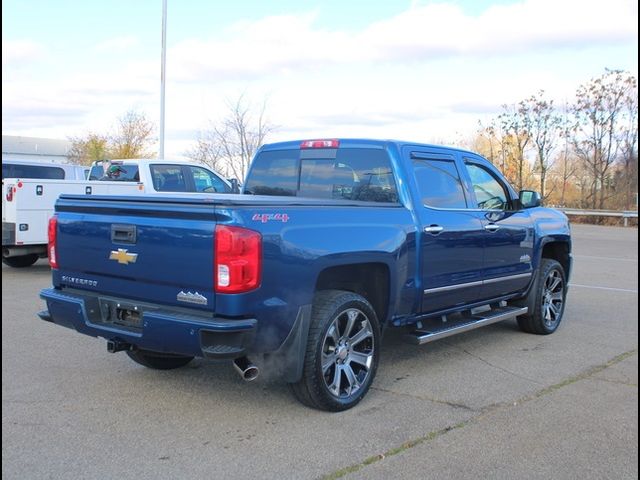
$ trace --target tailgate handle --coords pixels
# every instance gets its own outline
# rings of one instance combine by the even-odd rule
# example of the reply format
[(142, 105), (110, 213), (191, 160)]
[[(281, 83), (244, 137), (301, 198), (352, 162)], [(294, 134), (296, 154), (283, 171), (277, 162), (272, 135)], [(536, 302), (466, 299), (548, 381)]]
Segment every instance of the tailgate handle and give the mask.
[(114, 243), (119, 243), (136, 244), (136, 225), (130, 225), (114, 224), (111, 228), (111, 241)]

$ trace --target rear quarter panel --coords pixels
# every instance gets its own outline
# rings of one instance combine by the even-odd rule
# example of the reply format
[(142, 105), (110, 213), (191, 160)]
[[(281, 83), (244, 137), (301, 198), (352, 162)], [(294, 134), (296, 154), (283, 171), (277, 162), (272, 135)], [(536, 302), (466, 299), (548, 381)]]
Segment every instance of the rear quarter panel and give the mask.
[[(260, 344), (256, 347), (268, 351), (278, 347), (293, 326), (299, 307), (311, 304), (319, 275), (325, 269), (337, 266), (366, 263), (380, 263), (387, 266), (390, 274), (390, 312), (411, 309), (414, 296), (412, 282), (415, 275), (415, 236), (415, 228), (409, 211), (401, 206), (383, 206), (369, 203), (365, 206), (316, 207), (302, 206), (284, 206), (219, 208), (216, 213), (220, 222), (243, 226), (260, 232), (263, 237), (263, 274), (260, 288), (252, 292), (237, 295), (219, 294), (215, 297), (217, 314), (228, 316), (242, 315), (258, 317)], [(406, 302), (405, 288), (411, 291)]]

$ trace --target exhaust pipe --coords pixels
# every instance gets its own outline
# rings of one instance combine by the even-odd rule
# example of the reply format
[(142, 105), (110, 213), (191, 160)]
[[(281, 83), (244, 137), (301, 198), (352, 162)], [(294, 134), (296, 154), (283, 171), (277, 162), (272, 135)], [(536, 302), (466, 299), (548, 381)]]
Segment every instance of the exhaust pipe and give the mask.
[(246, 356), (234, 359), (233, 362), (234, 367), (236, 370), (245, 381), (252, 381), (256, 379), (259, 375), (259, 371), (258, 367), (253, 364)]
[(121, 340), (108, 340), (107, 343), (107, 349), (109, 353), (114, 353), (122, 351), (127, 351), (132, 350), (132, 345), (128, 343), (120, 341)]

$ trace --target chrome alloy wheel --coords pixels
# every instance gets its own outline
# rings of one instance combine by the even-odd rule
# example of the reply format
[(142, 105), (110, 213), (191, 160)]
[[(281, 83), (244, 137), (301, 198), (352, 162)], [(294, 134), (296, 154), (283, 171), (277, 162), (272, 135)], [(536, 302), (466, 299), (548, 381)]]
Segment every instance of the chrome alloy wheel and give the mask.
[(564, 282), (562, 274), (557, 270), (553, 268), (548, 274), (545, 280), (542, 293), (542, 309), (543, 321), (548, 328), (553, 328), (560, 320), (563, 312), (564, 294)]
[(375, 345), (372, 327), (369, 319), (360, 309), (350, 308), (337, 315), (328, 328), (323, 340), (322, 349), (321, 366), (325, 384), (330, 393), (337, 398), (344, 398), (349, 397), (356, 393), (367, 380), (370, 374), (373, 362)]

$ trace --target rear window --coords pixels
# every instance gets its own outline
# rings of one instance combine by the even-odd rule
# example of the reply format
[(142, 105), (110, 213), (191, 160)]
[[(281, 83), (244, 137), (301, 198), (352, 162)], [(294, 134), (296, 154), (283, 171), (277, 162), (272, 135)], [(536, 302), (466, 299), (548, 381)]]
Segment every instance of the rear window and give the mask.
[(244, 193), (260, 195), (277, 195), (379, 202), (397, 202), (397, 190), (388, 155), (385, 150), (361, 148), (355, 149), (344, 148), (340, 149), (287, 150), (262, 152), (255, 158)]
[(134, 182), (140, 182), (138, 166), (134, 164), (126, 164), (114, 162), (111, 165), (107, 164), (107, 171), (105, 171), (105, 167), (103, 164), (93, 165), (89, 173), (89, 180), (115, 181)]
[(14, 164), (2, 164), (2, 178), (20, 178), (27, 179), (25, 178), (44, 179), (57, 179), (61, 180), (65, 178), (65, 171), (61, 168), (53, 166), (41, 166)]

